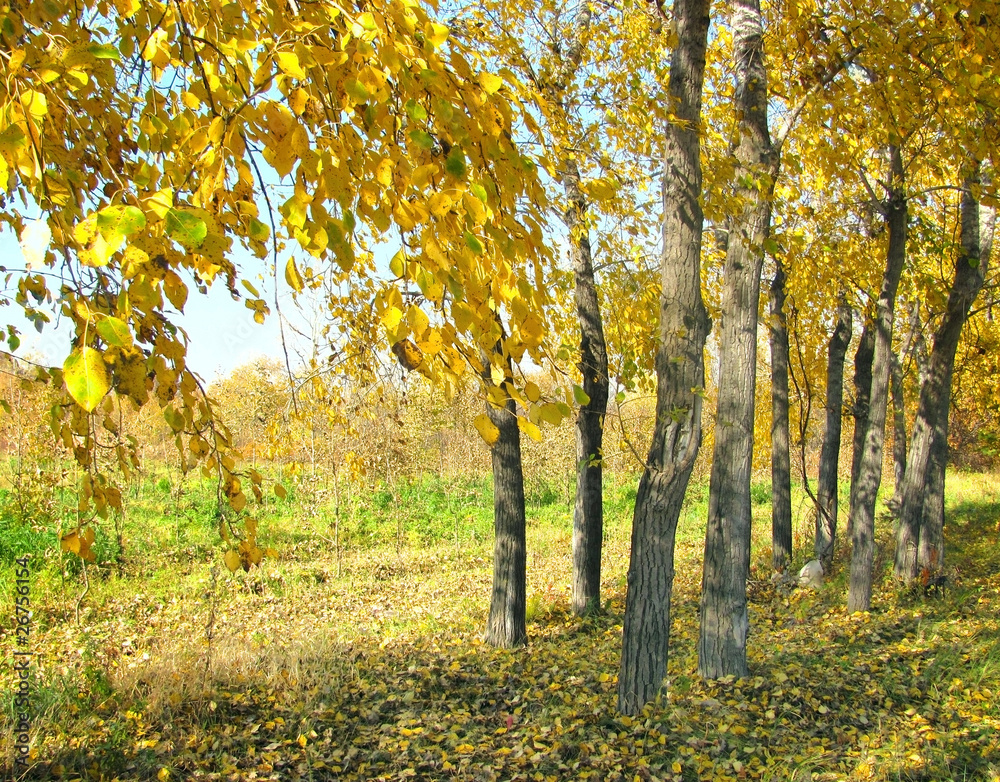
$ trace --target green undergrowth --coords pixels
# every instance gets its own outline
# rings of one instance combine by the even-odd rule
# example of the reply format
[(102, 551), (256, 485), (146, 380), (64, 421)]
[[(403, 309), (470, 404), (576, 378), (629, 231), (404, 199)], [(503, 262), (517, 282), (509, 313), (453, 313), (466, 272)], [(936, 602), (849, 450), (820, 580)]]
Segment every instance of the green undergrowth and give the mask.
[[(153, 476), (130, 501), (122, 551), (86, 573), (73, 573), (57, 553), (38, 555), (32, 566), (32, 768), (25, 779), (165, 780), (322, 779), (601, 780), (997, 780), (1000, 769), (1000, 495), (995, 476), (954, 474), (948, 482), (947, 584), (941, 594), (901, 593), (885, 575), (891, 566), (891, 529), (879, 522), (880, 570), (871, 613), (847, 616), (845, 558), (821, 591), (777, 589), (769, 580), (769, 487), (756, 487), (748, 679), (705, 682), (697, 676), (698, 605), (708, 486), (692, 485), (678, 531), (671, 656), (665, 695), (636, 720), (616, 716), (615, 705), (634, 481), (608, 478), (603, 580), (604, 612), (582, 620), (568, 613), (572, 508), (559, 491), (536, 495), (528, 504), (528, 647), (511, 651), (493, 650), (480, 643), (493, 578), (490, 481), (426, 477), (340, 499), (341, 539), (331, 536), (330, 504), (270, 500), (261, 511), (261, 533), (280, 553), (258, 570), (231, 574), (220, 566), (210, 487)], [(0, 692), (2, 763), (12, 758), (12, 686)], [(796, 564), (810, 558), (809, 515), (796, 500)], [(14, 648), (12, 597), (2, 608), (3, 648)], [(5, 562), (0, 573), (5, 594), (12, 595), (11, 570)], [(14, 682), (9, 654), (0, 665), (0, 680)]]

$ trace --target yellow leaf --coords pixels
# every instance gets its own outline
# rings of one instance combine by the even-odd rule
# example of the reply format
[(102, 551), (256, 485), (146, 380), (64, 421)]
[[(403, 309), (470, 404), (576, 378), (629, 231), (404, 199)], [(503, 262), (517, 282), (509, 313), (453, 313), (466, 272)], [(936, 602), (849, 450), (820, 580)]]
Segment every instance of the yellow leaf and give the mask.
[(293, 52), (277, 52), (275, 56), (279, 69), (286, 74), (298, 80), (306, 80), (306, 74), (299, 62), (297, 55)]
[(99, 351), (88, 346), (75, 348), (66, 359), (63, 366), (63, 374), (67, 389), (74, 400), (87, 412), (92, 412), (103, 399), (110, 388), (111, 380), (108, 370)]
[(275, 495), (279, 498), (283, 500), (287, 498), (287, 492), (285, 488), (280, 484), (276, 483), (273, 490)]
[(674, 774), (682, 774), (682, 767), (679, 762), (675, 760), (671, 765), (671, 769)]
[(402, 312), (397, 306), (390, 306), (382, 316), (382, 322), (385, 327), (390, 330), (394, 330), (398, 326), (402, 319)]
[(520, 416), (517, 416), (517, 423), (520, 430), (536, 442), (541, 442), (542, 438), (541, 430), (535, 424)]
[(410, 372), (420, 366), (423, 360), (423, 355), (419, 348), (409, 339), (404, 339), (395, 343), (392, 347), (392, 351), (396, 356), (400, 364)]
[(47, 102), (45, 96), (41, 93), (30, 89), (22, 92), (20, 96), (22, 105), (27, 114), (36, 119), (40, 119), (47, 114)]
[(540, 388), (534, 383), (529, 381), (524, 388), (525, 395), (529, 401), (533, 403), (538, 401), (541, 396)]
[(285, 272), (285, 278), (290, 287), (296, 292), (301, 292), (304, 287), (304, 282), (295, 262), (294, 258), (290, 257), (286, 265)]
[(473, 422), (475, 427), (485, 442), (491, 446), (498, 440), (500, 432), (485, 413), (477, 415)]
[(428, 206), (432, 215), (437, 216), (443, 216), (449, 212), (454, 202), (448, 194), (444, 193), (436, 193), (428, 200)]
[(553, 425), (559, 425), (563, 419), (562, 413), (557, 405), (553, 403), (549, 403), (541, 406), (539, 409), (539, 414), (542, 420)]
[(488, 94), (492, 94), (498, 91), (503, 86), (503, 79), (497, 75), (486, 73), (481, 73), (479, 79), (479, 83)]
[(383, 158), (376, 167), (376, 180), (383, 186), (388, 187), (392, 185), (393, 181), (393, 171), (395, 166), (393, 161), (389, 158)]
[(231, 572), (235, 572), (241, 565), (241, 558), (238, 552), (234, 549), (229, 549), (224, 556), (224, 562), (226, 566)]
[(157, 775), (159, 782), (166, 782), (170, 779), (170, 774), (169, 770), (165, 767), (161, 767)]
[(448, 27), (435, 23), (426, 23), (424, 30), (426, 39), (436, 48), (442, 46), (446, 41), (449, 35)]
[(417, 339), (417, 346), (427, 355), (432, 356), (437, 354), (442, 349), (443, 345), (442, 338), (438, 330), (433, 328), (427, 330), (423, 336)]
[(77, 532), (73, 532), (61, 537), (61, 551), (79, 554), (81, 545), (81, 541)]
[(295, 115), (301, 116), (305, 110), (309, 99), (308, 93), (303, 88), (298, 88), (293, 91), (289, 97), (289, 106)]
[(520, 328), (521, 338), (525, 345), (532, 348), (537, 347), (542, 343), (544, 336), (544, 326), (540, 317), (537, 314), (531, 313), (522, 322)]

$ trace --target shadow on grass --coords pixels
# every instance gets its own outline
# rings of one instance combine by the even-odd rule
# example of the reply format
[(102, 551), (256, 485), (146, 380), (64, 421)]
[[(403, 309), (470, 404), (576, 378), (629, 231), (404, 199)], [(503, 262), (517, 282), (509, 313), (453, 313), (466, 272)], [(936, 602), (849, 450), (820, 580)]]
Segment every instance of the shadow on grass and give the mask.
[[(447, 629), (388, 640), (373, 633), (348, 644), (326, 637), (333, 620), (316, 618), (296, 635), (280, 615), (290, 607), (263, 594), (254, 606), (272, 606), (275, 632), (227, 654), (220, 643), (207, 681), (197, 637), (157, 651), (158, 671), (110, 682), (113, 689), (100, 699), (93, 683), (74, 714), (54, 702), (37, 727), (41, 760), (23, 779), (362, 780), (374, 779), (555, 780), (586, 778), (601, 780), (834, 780), (996, 780), (1000, 769), (1000, 641), (996, 531), (1000, 503), (992, 500), (948, 507), (949, 560), (958, 571), (953, 584), (941, 598), (902, 600), (883, 582), (874, 613), (847, 617), (838, 592), (778, 594), (752, 606), (749, 678), (708, 683), (696, 677), (697, 583), (685, 582), (676, 591), (668, 694), (637, 720), (616, 716), (616, 685), (624, 594), (621, 588), (607, 592), (612, 611), (582, 620), (570, 616), (563, 600), (544, 604), (531, 624), (528, 648), (510, 651), (488, 649), (471, 633)], [(374, 610), (371, 592), (334, 620), (366, 623)], [(410, 589), (400, 570), (387, 569), (381, 598)], [(412, 582), (431, 580), (431, 572), (410, 572)]]

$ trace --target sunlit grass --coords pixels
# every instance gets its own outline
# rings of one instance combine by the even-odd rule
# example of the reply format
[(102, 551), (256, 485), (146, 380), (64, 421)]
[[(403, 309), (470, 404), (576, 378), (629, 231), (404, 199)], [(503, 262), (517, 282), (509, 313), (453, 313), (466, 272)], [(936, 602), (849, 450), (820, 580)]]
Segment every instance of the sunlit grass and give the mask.
[[(76, 627), (73, 608), (83, 590), (82, 577), (53, 552), (35, 564), (33, 591), (36, 692), (32, 736), (40, 764), (31, 778), (84, 777), (95, 762), (107, 779), (201, 778), (356, 778), (511, 779), (520, 777), (618, 779), (995, 780), (1000, 758), (1000, 545), (997, 540), (1000, 494), (992, 477), (949, 475), (948, 567), (951, 579), (944, 595), (932, 600), (898, 593), (888, 579), (881, 580), (870, 615), (846, 616), (844, 562), (821, 591), (764, 589), (751, 597), (750, 679), (707, 683), (697, 678), (698, 595), (708, 487), (693, 484), (679, 530), (668, 695), (637, 721), (615, 717), (615, 695), (635, 480), (608, 480), (603, 581), (608, 611), (581, 621), (568, 614), (572, 507), (557, 490), (538, 496), (528, 509), (528, 649), (502, 653), (481, 645), (492, 576), (491, 498), (488, 482), (415, 481), (342, 502), (340, 546), (329, 534), (329, 506), (306, 518), (300, 505), (268, 501), (260, 532), (281, 556), (249, 574), (221, 568), (208, 490), (198, 485), (151, 487), (132, 502), (122, 560), (89, 568), (90, 586)], [(767, 580), (770, 556), (769, 486), (755, 486), (754, 576)], [(796, 564), (812, 557), (807, 504), (796, 499)], [(3, 757), (10, 758), (10, 689), (3, 694)], [(881, 541), (891, 546), (891, 532), (882, 521)], [(9, 656), (0, 673), (10, 682)]]

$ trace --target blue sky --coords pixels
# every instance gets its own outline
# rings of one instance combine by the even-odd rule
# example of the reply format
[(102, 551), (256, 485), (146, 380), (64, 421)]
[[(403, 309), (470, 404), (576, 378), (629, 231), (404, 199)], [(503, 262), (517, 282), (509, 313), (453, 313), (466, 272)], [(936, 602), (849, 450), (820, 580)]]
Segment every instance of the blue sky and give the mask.
[[(262, 326), (254, 322), (251, 311), (240, 301), (234, 301), (223, 283), (211, 287), (207, 295), (201, 295), (192, 285), (184, 312), (172, 320), (187, 332), (189, 340), (188, 366), (208, 382), (262, 356), (281, 356), (280, 334), (277, 316), (273, 311)], [(13, 304), (0, 309), (0, 327), (12, 324), (19, 329), (22, 343), (17, 353), (21, 357), (32, 357), (47, 365), (61, 365), (70, 349), (67, 333), (53, 322), (40, 334), (22, 317), (18, 306)], [(10, 269), (24, 269), (25, 260), (19, 242), (10, 230), (0, 230), (0, 264)], [(261, 290), (264, 299), (271, 300), (273, 296)], [(19, 275), (14, 274), (13, 285)]]

